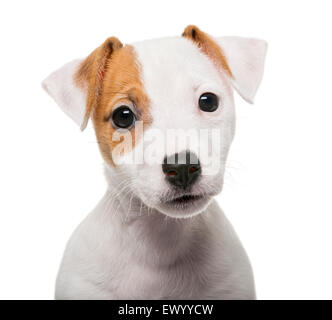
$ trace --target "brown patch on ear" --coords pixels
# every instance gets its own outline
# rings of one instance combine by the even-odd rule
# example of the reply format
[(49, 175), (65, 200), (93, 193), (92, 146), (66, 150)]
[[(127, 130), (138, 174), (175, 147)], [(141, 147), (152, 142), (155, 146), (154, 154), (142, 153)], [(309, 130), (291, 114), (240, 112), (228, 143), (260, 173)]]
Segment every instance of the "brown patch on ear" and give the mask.
[(93, 110), (95, 109), (99, 102), (102, 90), (103, 81), (107, 66), (108, 61), (111, 57), (114, 51), (121, 49), (123, 45), (118, 39), (114, 37), (110, 37), (99, 47), (92, 52), (81, 64), (76, 74), (74, 79), (78, 86), (84, 88), (87, 92), (87, 101), (85, 114), (83, 122), (81, 126), (81, 131), (85, 128)]
[(208, 56), (214, 63), (221, 67), (226, 72), (228, 76), (233, 77), (225, 56), (222, 50), (218, 44), (208, 35), (202, 31), (197, 27), (193, 25), (188, 25), (185, 29), (182, 36), (194, 42), (202, 52)]

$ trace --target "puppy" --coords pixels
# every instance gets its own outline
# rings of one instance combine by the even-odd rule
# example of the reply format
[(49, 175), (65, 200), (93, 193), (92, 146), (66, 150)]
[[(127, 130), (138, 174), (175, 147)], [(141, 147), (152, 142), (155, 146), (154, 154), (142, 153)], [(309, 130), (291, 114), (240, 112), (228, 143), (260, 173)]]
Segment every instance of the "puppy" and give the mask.
[[(85, 59), (72, 61), (50, 75), (43, 83), (43, 87), (57, 103), (83, 130), (91, 117), (101, 153), (104, 159), (108, 190), (100, 202), (75, 231), (66, 248), (56, 282), (56, 299), (255, 299), (255, 289), (252, 270), (247, 256), (231, 225), (214, 199), (222, 188), (226, 158), (235, 131), (233, 88), (251, 104), (262, 78), (267, 44), (262, 40), (233, 37), (213, 38), (194, 26), (188, 26), (180, 37), (165, 38), (124, 45), (115, 37), (109, 38)], [(189, 143), (187, 138), (193, 138), (196, 134), (200, 137)]]

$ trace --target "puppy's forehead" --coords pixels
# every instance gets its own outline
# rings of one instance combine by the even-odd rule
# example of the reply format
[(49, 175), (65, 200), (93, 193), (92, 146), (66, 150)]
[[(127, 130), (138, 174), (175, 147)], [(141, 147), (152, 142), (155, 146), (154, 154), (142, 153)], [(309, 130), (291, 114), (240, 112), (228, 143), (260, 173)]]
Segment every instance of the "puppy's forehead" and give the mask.
[(198, 47), (189, 40), (182, 37), (174, 37), (170, 38), (155, 39), (139, 42), (132, 44), (136, 52), (137, 58), (141, 66), (141, 77), (148, 94), (152, 100), (156, 98), (166, 100), (172, 96), (173, 92), (178, 94), (182, 93), (180, 89), (187, 90), (194, 89), (205, 83), (214, 82), (220, 82), (220, 75), (212, 61), (206, 55), (200, 51)]

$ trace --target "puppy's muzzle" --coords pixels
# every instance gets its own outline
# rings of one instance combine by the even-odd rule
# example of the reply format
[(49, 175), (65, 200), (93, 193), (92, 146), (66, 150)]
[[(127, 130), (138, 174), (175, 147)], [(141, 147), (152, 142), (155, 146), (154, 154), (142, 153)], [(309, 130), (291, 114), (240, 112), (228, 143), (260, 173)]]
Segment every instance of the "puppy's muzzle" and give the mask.
[(189, 151), (182, 151), (184, 152), (177, 153), (171, 156), (165, 157), (162, 167), (166, 179), (171, 185), (176, 186), (182, 189), (189, 189), (197, 180), (201, 174), (201, 168), (199, 160), (195, 154)]

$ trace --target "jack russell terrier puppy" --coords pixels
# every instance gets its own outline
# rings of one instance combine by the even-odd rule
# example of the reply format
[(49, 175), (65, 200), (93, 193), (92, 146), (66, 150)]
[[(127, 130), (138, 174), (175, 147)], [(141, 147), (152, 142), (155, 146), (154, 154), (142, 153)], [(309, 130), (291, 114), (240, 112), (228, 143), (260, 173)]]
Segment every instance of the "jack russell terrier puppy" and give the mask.
[[(248, 102), (252, 102), (262, 78), (267, 45), (265, 41), (236, 37), (212, 37), (193, 26), (188, 26), (181, 36), (145, 41), (124, 46), (116, 37), (109, 38), (85, 59), (72, 61), (50, 75), (43, 83), (43, 87), (57, 103), (83, 130), (91, 117), (101, 153), (105, 161), (105, 171), (109, 187), (101, 201), (74, 232), (66, 248), (56, 282), (56, 299), (255, 299), (255, 287), (250, 262), (235, 232), (214, 198), (222, 189), (226, 157), (234, 135), (235, 120), (233, 88)], [(200, 138), (189, 144), (187, 140), (195, 136), (197, 132), (201, 133)], [(173, 134), (173, 140), (168, 133), (181, 130), (181, 135)], [(179, 144), (184, 135), (186, 142)]]

